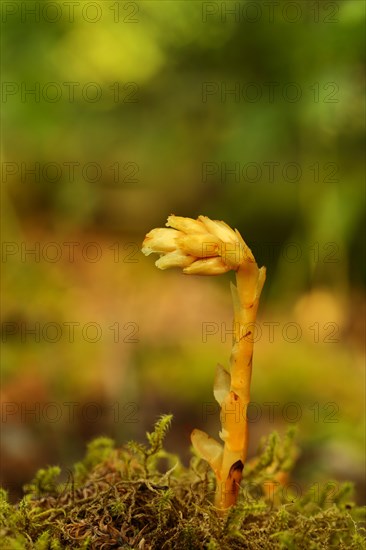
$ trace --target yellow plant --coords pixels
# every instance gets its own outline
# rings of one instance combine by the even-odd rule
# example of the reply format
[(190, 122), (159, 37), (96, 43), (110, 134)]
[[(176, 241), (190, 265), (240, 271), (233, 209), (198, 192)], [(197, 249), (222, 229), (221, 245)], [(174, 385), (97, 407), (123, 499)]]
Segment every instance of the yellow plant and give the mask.
[(217, 482), (215, 504), (222, 512), (236, 503), (244, 464), (246, 459), (248, 442), (247, 408), (250, 401), (250, 387), (252, 367), (253, 343), (253, 334), (260, 295), (265, 281), (266, 271), (264, 267), (259, 268), (251, 251), (237, 230), (232, 229), (222, 221), (212, 220), (204, 216), (199, 216), (197, 220), (173, 215), (168, 217), (167, 228), (157, 228), (150, 231), (145, 237), (142, 250), (144, 254), (158, 253), (160, 257), (155, 264), (160, 269), (175, 267), (183, 268), (183, 273), (190, 275), (218, 275), (234, 269), (236, 276), (236, 286), (231, 283), (231, 288), (234, 311), (234, 333), (229, 372), (218, 363), (214, 383), (214, 395), (221, 408), (220, 418), (222, 429), (219, 435), (224, 444), (220, 443), (201, 430), (195, 429), (191, 435), (192, 444), (200, 456), (209, 463), (215, 474)]

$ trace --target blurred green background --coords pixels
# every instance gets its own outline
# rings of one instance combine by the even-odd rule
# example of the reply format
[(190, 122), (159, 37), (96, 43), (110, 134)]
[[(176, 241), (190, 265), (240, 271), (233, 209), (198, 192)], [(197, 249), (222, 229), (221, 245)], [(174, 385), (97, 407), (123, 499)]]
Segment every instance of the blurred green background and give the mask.
[(211, 392), (215, 363), (228, 363), (231, 341), (230, 275), (218, 278), (189, 278), (176, 271), (160, 272), (139, 251), (145, 233), (153, 227), (163, 226), (169, 213), (194, 217), (202, 213), (238, 228), (268, 274), (259, 313), (260, 332), (254, 358), (250, 457), (254, 455), (261, 436), (297, 420), (301, 453), (293, 478), (307, 487), (330, 478), (355, 480), (360, 500), (363, 488), (364, 410), (364, 335), (365, 271), (363, 234), (364, 208), (364, 3), (358, 0), (319, 2), (82, 1), (70, 3), (59, 0), (51, 2), (2, 2), (2, 110), (3, 114), (2, 179), (2, 481), (15, 499), (38, 467), (56, 463), (68, 467), (83, 454), (86, 442), (100, 433), (116, 438), (119, 445), (131, 438), (141, 439), (160, 413), (173, 412), (174, 422), (166, 446), (189, 460), (189, 433), (195, 426), (217, 435), (218, 416)]

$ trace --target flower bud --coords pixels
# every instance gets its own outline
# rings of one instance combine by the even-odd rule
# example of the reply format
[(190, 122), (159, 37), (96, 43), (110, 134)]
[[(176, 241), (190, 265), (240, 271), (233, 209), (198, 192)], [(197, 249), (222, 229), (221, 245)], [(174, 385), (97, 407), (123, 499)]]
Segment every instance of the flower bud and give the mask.
[(170, 228), (159, 228), (151, 230), (146, 236), (143, 245), (142, 252), (146, 255), (157, 253), (161, 256), (155, 265), (161, 269), (173, 267), (182, 267), (185, 274), (212, 275), (219, 275), (232, 269), (236, 270), (244, 263), (255, 263), (253, 254), (242, 238), (239, 232), (230, 228), (225, 222), (211, 219), (205, 216), (200, 216), (197, 220), (180, 216), (170, 215), (166, 224)]
[(181, 233), (173, 229), (161, 228), (157, 228), (150, 231), (146, 236), (143, 242), (142, 252), (147, 256), (152, 253), (159, 253), (159, 254), (171, 252), (177, 248), (176, 239)]
[(204, 275), (219, 275), (228, 272), (231, 268), (222, 262), (221, 257), (215, 256), (217, 257), (207, 258), (208, 259), (197, 260), (188, 267), (183, 269), (183, 273), (187, 274)]
[(187, 234), (192, 233), (207, 233), (207, 229), (205, 227), (200, 221), (185, 217), (170, 215), (168, 218), (166, 225)]
[(227, 243), (231, 242), (234, 243), (238, 242), (238, 239), (235, 233), (225, 222), (216, 220), (212, 220), (209, 218), (202, 215), (198, 218), (206, 228), (206, 231), (215, 236), (219, 238), (222, 242)]
[(156, 267), (163, 270), (168, 268), (175, 267), (188, 268), (196, 259), (192, 256), (187, 255), (179, 249), (173, 251), (161, 256), (155, 263)]
[(220, 240), (213, 236), (208, 234), (201, 233), (197, 234), (193, 234), (183, 235), (178, 238), (177, 242), (180, 248), (185, 252), (194, 256), (198, 258), (206, 258), (216, 256), (218, 257), (221, 246)]

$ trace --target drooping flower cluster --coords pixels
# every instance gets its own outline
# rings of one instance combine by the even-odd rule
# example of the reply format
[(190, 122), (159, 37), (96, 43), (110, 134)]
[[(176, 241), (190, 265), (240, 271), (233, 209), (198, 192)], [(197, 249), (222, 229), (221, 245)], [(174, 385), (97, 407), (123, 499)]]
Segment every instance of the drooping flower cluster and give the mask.
[(146, 255), (153, 253), (158, 253), (160, 257), (155, 264), (159, 269), (166, 269), (172, 267), (178, 267), (183, 268), (183, 273), (187, 274), (208, 275), (219, 275), (232, 269), (236, 271), (243, 262), (255, 262), (252, 252), (246, 244), (238, 231), (232, 229), (222, 221), (212, 220), (205, 216), (199, 216), (197, 220), (171, 215), (166, 224), (167, 228), (157, 228), (152, 230), (147, 234), (143, 243), (142, 252)]

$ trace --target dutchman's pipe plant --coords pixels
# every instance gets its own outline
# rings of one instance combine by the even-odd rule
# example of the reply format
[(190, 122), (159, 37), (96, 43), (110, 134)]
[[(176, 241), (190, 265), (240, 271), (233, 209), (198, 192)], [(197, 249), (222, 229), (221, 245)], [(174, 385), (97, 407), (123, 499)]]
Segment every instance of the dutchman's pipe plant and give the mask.
[(215, 503), (218, 508), (223, 511), (236, 503), (244, 464), (246, 459), (248, 443), (247, 408), (250, 400), (250, 387), (252, 367), (253, 343), (253, 334), (260, 295), (265, 281), (266, 271), (264, 267), (259, 268), (251, 251), (242, 238), (239, 232), (230, 228), (226, 223), (199, 216), (197, 220), (172, 215), (168, 217), (167, 228), (155, 228), (147, 234), (143, 243), (142, 252), (146, 255), (157, 252), (160, 256), (155, 265), (161, 269), (176, 267), (183, 268), (183, 273), (190, 275), (219, 275), (234, 270), (236, 275), (236, 286), (231, 283), (231, 288), (234, 311), (234, 336), (229, 371), (218, 363), (214, 383), (214, 395), (221, 408), (220, 417), (222, 428), (220, 435), (223, 445), (199, 429), (193, 430), (191, 437), (192, 443), (199, 455), (209, 463), (215, 474), (217, 481)]

